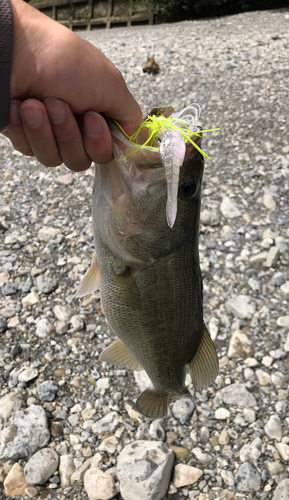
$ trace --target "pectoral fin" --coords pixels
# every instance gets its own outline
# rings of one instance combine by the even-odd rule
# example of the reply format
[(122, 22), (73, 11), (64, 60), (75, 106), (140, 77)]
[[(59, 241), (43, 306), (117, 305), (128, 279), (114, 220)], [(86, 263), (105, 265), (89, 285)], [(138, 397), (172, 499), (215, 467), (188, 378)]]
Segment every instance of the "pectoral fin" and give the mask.
[(100, 289), (100, 280), (99, 267), (96, 258), (96, 254), (94, 254), (92, 261), (92, 263), (90, 267), (83, 278), (76, 293), (76, 298), (80, 298), (93, 292)]
[(117, 339), (112, 342), (112, 344), (107, 347), (101, 354), (99, 359), (102, 361), (108, 362), (116, 365), (128, 368), (135, 370), (141, 370), (144, 368), (140, 364), (132, 355), (128, 350), (125, 345), (121, 340), (117, 338)]
[(218, 373), (219, 368), (218, 359), (214, 344), (212, 340), (205, 324), (204, 323), (204, 328), (202, 338), (197, 351), (195, 355), (192, 360), (188, 363), (190, 376), (191, 376), (192, 382), (196, 390), (201, 390), (206, 388), (213, 383)]

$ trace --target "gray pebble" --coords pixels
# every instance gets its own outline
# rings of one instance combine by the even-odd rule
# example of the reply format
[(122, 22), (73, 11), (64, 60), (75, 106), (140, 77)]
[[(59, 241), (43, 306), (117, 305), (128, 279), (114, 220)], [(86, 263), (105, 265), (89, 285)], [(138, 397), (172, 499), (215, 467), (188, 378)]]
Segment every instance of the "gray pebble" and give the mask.
[(3, 295), (7, 296), (16, 294), (18, 290), (18, 284), (13, 282), (9, 282), (5, 284), (2, 290)]
[(261, 481), (261, 477), (259, 472), (248, 462), (244, 462), (239, 468), (237, 473), (235, 477), (235, 482), (237, 490), (243, 492), (248, 492), (260, 491)]
[(39, 397), (42, 402), (49, 402), (54, 401), (54, 400), (59, 389), (58, 385), (56, 382), (52, 381), (48, 380), (50, 381), (45, 381), (38, 385), (37, 389)]
[(45, 276), (41, 275), (36, 277), (36, 283), (38, 290), (38, 291), (43, 293), (48, 294), (55, 290), (58, 286), (58, 285), (57, 281), (49, 276)]
[(195, 408), (195, 406), (192, 400), (188, 398), (181, 398), (174, 402), (172, 409), (173, 414), (183, 425), (190, 418)]
[(0, 333), (5, 333), (8, 327), (7, 328), (7, 324), (1, 317), (0, 320)]
[(32, 484), (42, 485), (52, 476), (57, 469), (59, 464), (59, 457), (58, 453), (54, 450), (50, 448), (44, 448), (33, 455), (28, 461), (25, 466), (24, 470), (24, 474), (28, 482)]

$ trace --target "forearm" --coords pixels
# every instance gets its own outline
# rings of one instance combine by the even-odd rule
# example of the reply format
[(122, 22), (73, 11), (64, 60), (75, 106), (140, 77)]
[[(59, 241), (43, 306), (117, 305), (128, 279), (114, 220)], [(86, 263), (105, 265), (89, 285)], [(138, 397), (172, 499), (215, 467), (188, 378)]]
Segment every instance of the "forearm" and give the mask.
[(12, 9), (9, 0), (1, 0), (0, 5), (0, 131), (4, 129), (8, 121), (9, 115), (10, 93), (10, 80), (11, 64), (13, 48), (13, 18)]

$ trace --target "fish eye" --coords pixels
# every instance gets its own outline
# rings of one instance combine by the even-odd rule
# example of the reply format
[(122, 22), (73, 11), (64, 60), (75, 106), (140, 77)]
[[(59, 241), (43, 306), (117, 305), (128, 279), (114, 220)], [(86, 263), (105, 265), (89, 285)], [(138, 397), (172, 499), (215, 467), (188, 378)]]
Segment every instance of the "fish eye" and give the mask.
[(197, 189), (196, 183), (194, 179), (186, 179), (180, 186), (180, 192), (184, 197), (188, 198), (192, 197), (195, 193)]

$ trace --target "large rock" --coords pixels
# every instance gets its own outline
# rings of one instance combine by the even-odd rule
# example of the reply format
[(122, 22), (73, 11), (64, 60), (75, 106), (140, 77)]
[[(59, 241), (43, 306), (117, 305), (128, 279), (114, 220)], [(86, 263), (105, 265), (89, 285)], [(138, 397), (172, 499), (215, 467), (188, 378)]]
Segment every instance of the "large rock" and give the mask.
[(25, 489), (31, 486), (27, 481), (25, 477), (23, 471), (23, 467), (19, 463), (15, 463), (9, 472), (7, 476), (4, 481), (5, 494), (9, 497), (13, 497), (17, 496), (24, 495)]
[(283, 479), (278, 485), (276, 489), (272, 498), (272, 500), (289, 500), (289, 479)]
[(217, 392), (216, 397), (218, 399), (229, 405), (242, 406), (240, 407), (255, 406), (257, 403), (256, 398), (247, 389), (244, 384), (236, 383), (225, 387)]
[(270, 439), (275, 439), (273, 440), (281, 441), (282, 437), (282, 426), (280, 418), (276, 415), (272, 415), (269, 420), (265, 426), (265, 431), (267, 435)]
[(114, 477), (109, 470), (103, 471), (98, 468), (91, 468), (84, 474), (84, 486), (88, 495), (89, 500), (109, 500), (114, 497), (116, 493)]
[(113, 411), (109, 413), (97, 421), (92, 425), (92, 432), (98, 434), (109, 434), (115, 432), (115, 431), (119, 425), (119, 419), (117, 413)]
[(52, 476), (57, 469), (59, 464), (59, 457), (58, 453), (54, 450), (50, 448), (44, 448), (33, 455), (28, 461), (25, 466), (24, 471), (25, 476), (27, 481), (32, 484), (42, 485)]
[(231, 218), (235, 218), (241, 216), (241, 213), (236, 203), (231, 199), (227, 197), (224, 197), (221, 204), (220, 209), (224, 217)]
[(240, 331), (234, 331), (231, 338), (229, 343), (228, 356), (230, 358), (246, 358), (252, 355), (254, 351), (252, 342), (245, 333), (243, 333)]
[(45, 226), (39, 230), (38, 233), (38, 237), (39, 241), (45, 242), (49, 242), (49, 241), (54, 239), (60, 233), (60, 229), (46, 226)]
[(174, 486), (177, 488), (185, 486), (194, 484), (203, 474), (203, 471), (197, 468), (184, 464), (179, 463), (175, 466), (173, 482)]
[(2, 418), (4, 420), (6, 419), (10, 416), (13, 410), (13, 404), (16, 397), (19, 393), (14, 391), (7, 394), (0, 399), (0, 422)]
[(241, 319), (244, 319), (251, 318), (255, 311), (255, 306), (251, 304), (250, 303), (251, 297), (246, 295), (239, 295), (239, 296), (233, 299), (229, 299), (225, 304), (228, 311), (232, 313), (235, 316)]
[(166, 494), (174, 461), (174, 454), (164, 443), (156, 441), (136, 441), (124, 447), (119, 456), (117, 463), (117, 475), (120, 482), (120, 491), (124, 500), (161, 500)]
[(60, 458), (59, 470), (61, 481), (61, 485), (62, 489), (68, 488), (71, 484), (71, 479), (73, 472), (74, 474), (75, 468), (74, 459), (72, 454), (61, 455)]
[(29, 457), (48, 444), (50, 437), (50, 433), (48, 429), (47, 417), (46, 416), (45, 411), (41, 406), (31, 405), (30, 407), (22, 411), (16, 411), (14, 421), (10, 426), (3, 429), (0, 436), (0, 458), (10, 458), (16, 460)]
[(47, 276), (39, 275), (36, 279), (36, 284), (39, 291), (43, 293), (48, 294), (55, 290), (58, 286), (58, 285), (57, 281), (53, 278), (49, 276)]
[(49, 380), (45, 381), (38, 385), (37, 389), (39, 397), (42, 402), (49, 402), (54, 401), (54, 400), (59, 389), (59, 387), (57, 383), (53, 381)]
[(183, 424), (190, 418), (195, 408), (195, 406), (192, 400), (188, 398), (181, 398), (174, 402), (172, 409), (173, 414), (175, 417), (177, 419)]
[(248, 462), (244, 462), (240, 467), (235, 477), (235, 481), (236, 485), (238, 491), (248, 492), (260, 491), (261, 483), (261, 477), (258, 471)]

